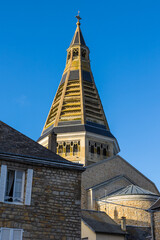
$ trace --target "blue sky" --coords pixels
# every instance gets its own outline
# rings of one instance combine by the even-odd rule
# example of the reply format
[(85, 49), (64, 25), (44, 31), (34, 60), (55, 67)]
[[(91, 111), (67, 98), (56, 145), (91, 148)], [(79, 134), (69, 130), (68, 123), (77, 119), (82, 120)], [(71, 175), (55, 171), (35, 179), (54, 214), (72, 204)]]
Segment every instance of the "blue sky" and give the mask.
[(160, 158), (159, 154), (160, 144), (159, 138), (160, 134), (160, 13), (160, 1), (136, 1), (119, 0), (107, 1), (54, 1), (48, 0), (40, 1), (8, 1), (0, 2), (0, 82), (1, 86), (0, 97), (0, 119), (33, 139), (37, 140), (40, 135), (64, 69), (66, 56), (66, 50), (69, 46), (76, 27), (75, 15), (79, 9), (82, 20), (81, 27), (85, 41), (90, 50), (91, 66), (95, 80), (109, 124), (112, 133), (117, 137), (121, 150), (120, 155), (149, 178), (154, 181), (160, 190)]

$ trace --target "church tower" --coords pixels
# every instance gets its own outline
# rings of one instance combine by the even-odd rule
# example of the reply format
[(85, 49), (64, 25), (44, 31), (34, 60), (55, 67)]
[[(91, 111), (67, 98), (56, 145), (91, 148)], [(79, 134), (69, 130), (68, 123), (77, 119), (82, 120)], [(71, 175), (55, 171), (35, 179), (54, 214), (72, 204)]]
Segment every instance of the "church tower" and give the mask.
[(117, 154), (119, 151), (119, 147), (116, 138), (111, 134), (105, 114), (102, 105), (94, 80), (90, 66), (89, 51), (84, 40), (80, 27), (80, 17), (78, 13), (77, 17), (77, 27), (69, 48), (67, 50), (67, 55), (66, 64), (58, 89), (52, 104), (40, 138), (37, 140), (40, 144), (56, 152), (61, 156), (71, 161), (81, 163), (85, 165), (88, 165)]

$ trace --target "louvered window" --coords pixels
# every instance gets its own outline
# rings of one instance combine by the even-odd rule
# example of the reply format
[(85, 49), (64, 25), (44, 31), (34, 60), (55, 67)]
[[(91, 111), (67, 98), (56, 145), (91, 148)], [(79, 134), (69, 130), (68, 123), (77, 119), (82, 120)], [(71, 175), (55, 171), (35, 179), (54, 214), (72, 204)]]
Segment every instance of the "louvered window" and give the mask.
[(22, 240), (22, 238), (23, 230), (21, 229), (17, 229), (5, 228), (1, 228), (0, 231), (0, 240)]

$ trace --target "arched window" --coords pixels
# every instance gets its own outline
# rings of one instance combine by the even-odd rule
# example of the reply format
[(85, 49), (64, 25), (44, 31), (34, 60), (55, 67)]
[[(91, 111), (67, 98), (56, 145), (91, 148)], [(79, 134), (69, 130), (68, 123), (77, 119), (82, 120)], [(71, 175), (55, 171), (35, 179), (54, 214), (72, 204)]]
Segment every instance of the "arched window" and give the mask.
[(78, 145), (76, 144), (74, 144), (73, 149), (73, 155), (77, 155), (78, 151)]
[(82, 58), (84, 58), (85, 60), (86, 54), (86, 50), (85, 49), (81, 49), (81, 54)]
[(91, 153), (94, 154), (94, 145), (91, 145)]
[(68, 145), (70, 144), (66, 145), (66, 155), (70, 155), (70, 145)]
[(100, 155), (100, 147), (98, 145), (97, 150), (97, 155)]
[(61, 145), (59, 145), (58, 150), (58, 154), (62, 154), (63, 152), (63, 146)]
[(106, 156), (106, 148), (104, 148), (103, 151), (103, 156)]

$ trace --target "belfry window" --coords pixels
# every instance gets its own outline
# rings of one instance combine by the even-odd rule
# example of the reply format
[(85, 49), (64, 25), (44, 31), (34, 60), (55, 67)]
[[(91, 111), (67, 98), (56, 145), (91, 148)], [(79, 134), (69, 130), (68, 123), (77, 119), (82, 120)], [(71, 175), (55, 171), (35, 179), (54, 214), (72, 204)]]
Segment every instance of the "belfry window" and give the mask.
[(62, 154), (63, 152), (63, 146), (61, 145), (59, 145), (58, 150), (58, 154)]
[(78, 151), (78, 145), (76, 144), (74, 144), (73, 149), (73, 155), (77, 155)]
[(66, 155), (70, 155), (70, 145), (68, 145), (70, 144), (66, 145)]
[(69, 52), (68, 55), (67, 62), (71, 57), (71, 52)]
[(103, 156), (106, 156), (106, 148), (104, 148), (103, 151)]
[(78, 48), (74, 49), (73, 50), (73, 59), (77, 58), (79, 54)]
[(97, 155), (100, 155), (100, 147), (98, 145), (97, 150)]
[(85, 49), (81, 49), (81, 54), (82, 58), (84, 58), (85, 60), (86, 54), (86, 50)]
[(94, 154), (94, 145), (91, 145), (91, 153)]

